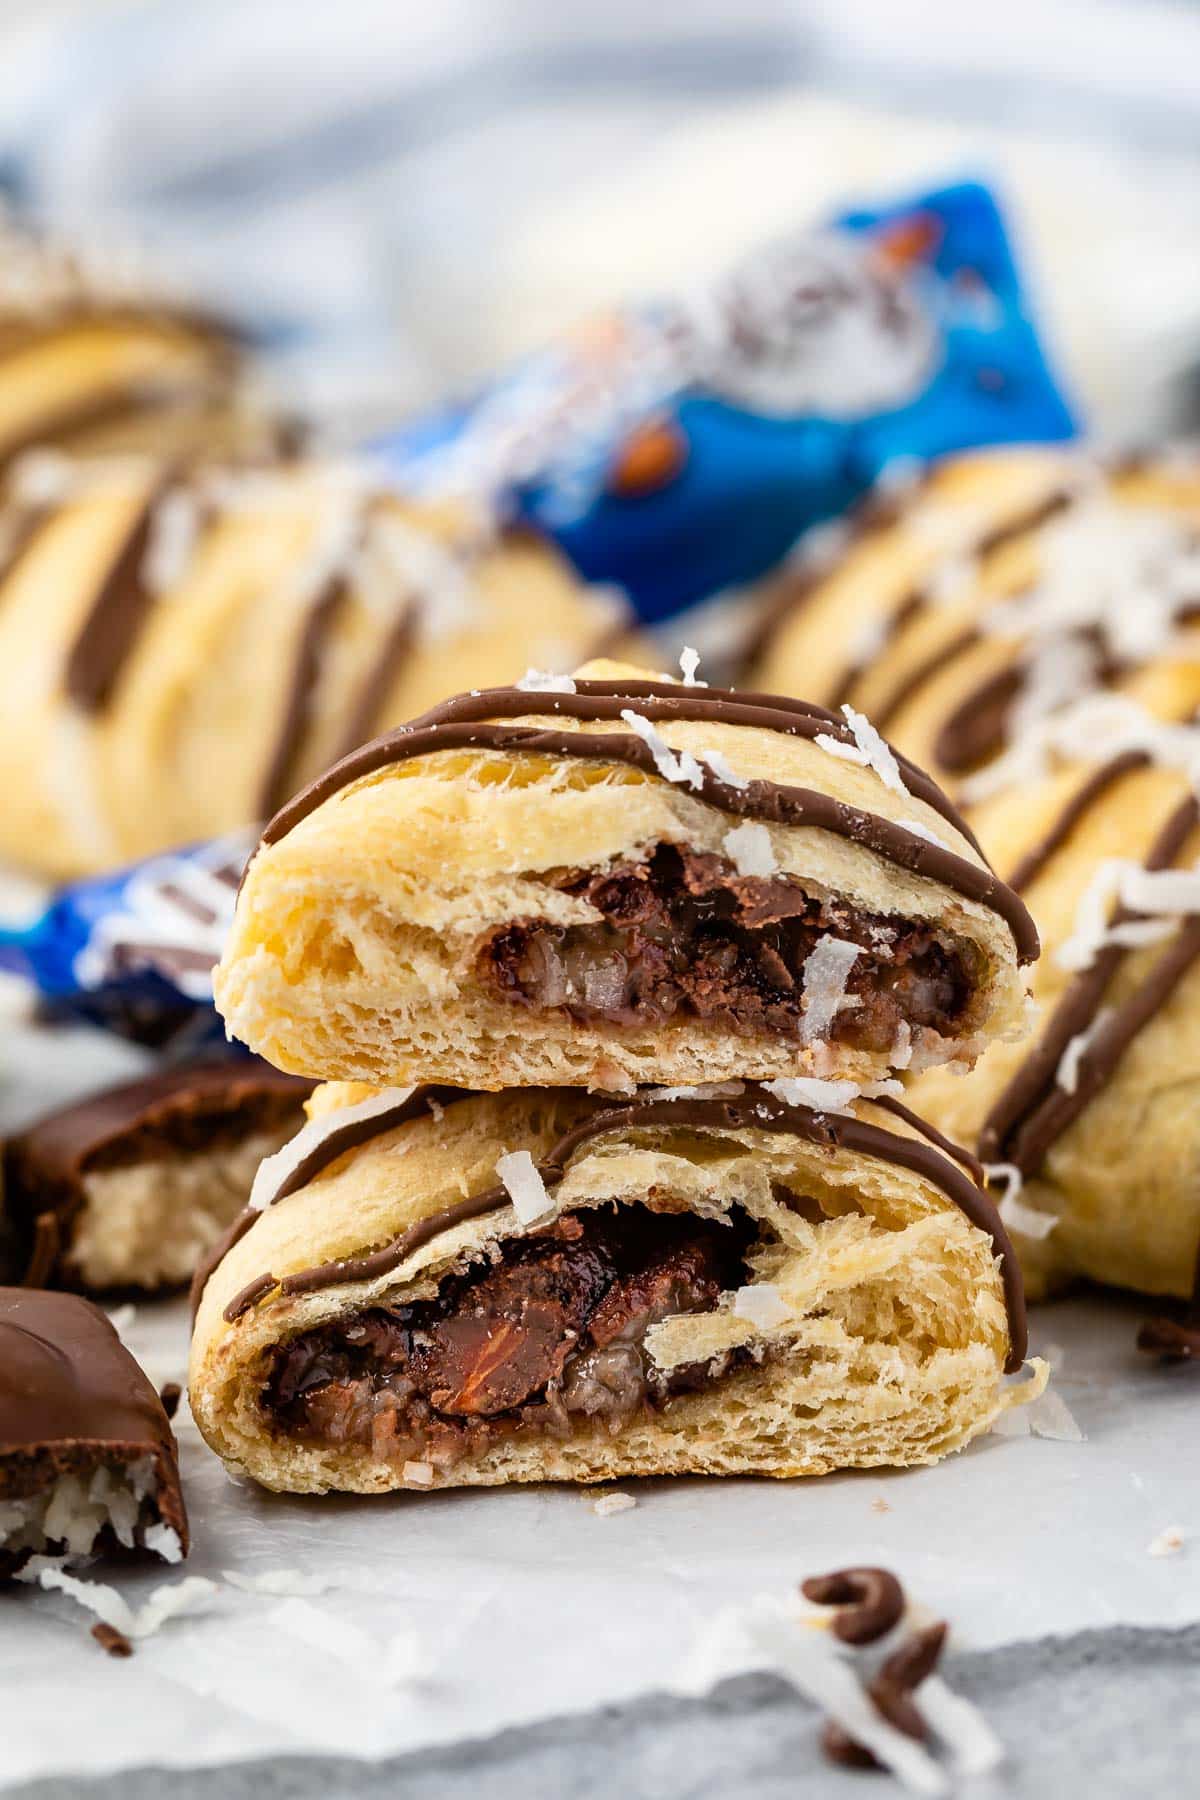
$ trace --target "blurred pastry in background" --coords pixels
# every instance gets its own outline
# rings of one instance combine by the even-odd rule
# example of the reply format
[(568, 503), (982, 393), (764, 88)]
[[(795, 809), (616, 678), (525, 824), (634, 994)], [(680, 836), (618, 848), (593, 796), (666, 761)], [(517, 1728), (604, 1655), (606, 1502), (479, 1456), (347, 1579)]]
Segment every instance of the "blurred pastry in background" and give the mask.
[(531, 667), (563, 671), (621, 640), (627, 615), (612, 591), (583, 588), (558, 552), (527, 531), (498, 528), (448, 510), (413, 510), (368, 471), (321, 460), (207, 462), (140, 456), (76, 459), (51, 451), (26, 455), (10, 470), (0, 534), (0, 855), (53, 878), (103, 870), (171, 846), (218, 835), (267, 816), (327, 765), (378, 731), (418, 714), (451, 691), (518, 678)]
[(1193, 1284), (1200, 1230), (1200, 838), (1196, 797), (1200, 754), (1200, 457), (1182, 452), (1109, 461), (1037, 451), (962, 457), (931, 470), (908, 497), (865, 511), (828, 567), (791, 570), (776, 585), (750, 679), (859, 709), (954, 792), (999, 874), (1024, 896), (1045, 947), (1032, 979), (1039, 1015), (1033, 1039), (991, 1045), (969, 1078), (926, 1073), (911, 1090), (925, 1115), (978, 1151), (1007, 1191), (1004, 1210), (1035, 1293), (1079, 1275), (1148, 1292), (1187, 1295)]
[(980, 772), (1011, 748), (1027, 754), (1030, 730), (1080, 695), (1100, 690), (1129, 694), (1169, 718), (1180, 696), (1154, 667), (1159, 659), (1199, 656), (1200, 554), (1200, 454), (1126, 457), (1105, 464), (1085, 454), (1035, 448), (971, 454), (928, 466), (907, 491), (869, 500), (850, 523), (824, 528), (772, 584), (747, 673), (747, 684), (860, 711), (949, 790), (970, 804), (1000, 777)]
[(278, 439), (280, 425), (252, 397), (243, 345), (231, 323), (163, 292), (136, 263), (90, 260), (79, 250), (22, 230), (0, 216), (0, 473), (25, 451), (50, 444), (83, 454), (141, 449), (177, 452), (269, 443)]
[(3, 1225), (8, 1278), (33, 1286), (66, 1286), (92, 1292), (168, 1289), (188, 1283), (197, 1264), (245, 1205), (259, 1163), (291, 1137), (303, 1124), (303, 1103), (313, 1084), (248, 1057), (176, 1066), (106, 1090), (50, 1114), (8, 1142), (4, 1149)]

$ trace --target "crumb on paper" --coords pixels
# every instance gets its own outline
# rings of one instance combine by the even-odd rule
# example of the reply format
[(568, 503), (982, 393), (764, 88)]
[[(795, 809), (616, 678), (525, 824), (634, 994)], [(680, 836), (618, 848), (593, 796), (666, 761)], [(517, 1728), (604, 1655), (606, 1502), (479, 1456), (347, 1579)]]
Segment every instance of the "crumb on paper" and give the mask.
[(120, 1658), (130, 1658), (133, 1654), (133, 1646), (129, 1638), (115, 1627), (103, 1621), (98, 1621), (91, 1629), (91, 1636), (109, 1656)]
[(1179, 1526), (1171, 1526), (1166, 1528), (1153, 1539), (1147, 1547), (1147, 1554), (1153, 1557), (1164, 1557), (1178, 1553), (1184, 1548), (1185, 1534)]
[(892, 1509), (890, 1503), (883, 1496), (878, 1496), (871, 1503), (871, 1509), (874, 1513), (881, 1514), (889, 1513)]
[(638, 1504), (634, 1496), (621, 1492), (610, 1492), (591, 1501), (591, 1510), (596, 1516), (605, 1517), (633, 1509)]

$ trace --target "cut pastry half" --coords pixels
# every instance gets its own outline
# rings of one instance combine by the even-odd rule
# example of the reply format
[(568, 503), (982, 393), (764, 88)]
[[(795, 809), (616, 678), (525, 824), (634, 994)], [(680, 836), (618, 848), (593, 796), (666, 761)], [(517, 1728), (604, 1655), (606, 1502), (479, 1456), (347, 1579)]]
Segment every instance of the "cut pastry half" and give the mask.
[(1037, 935), (1022, 902), (996, 878), (941, 791), (855, 716), (850, 722), (798, 702), (654, 680), (616, 665), (598, 664), (548, 690), (498, 689), (460, 696), (343, 760), (273, 819), (249, 868), (214, 991), (230, 1031), (282, 1068), (383, 1085), (431, 1077), (483, 1089), (564, 1084), (627, 1092), (638, 1084), (806, 1074), (873, 1080), (898, 1067), (974, 1058), (987, 1040), (1023, 1028), (1022, 964), (1037, 955)]
[(342, 1107), (337, 1089), (316, 1094), (317, 1115), (297, 1140), (264, 1166), (254, 1198), (220, 1260), (201, 1273), (190, 1377), (191, 1408), (204, 1436), (229, 1467), (281, 1492), (358, 1491), (689, 1473), (801, 1476), (847, 1467), (931, 1463), (983, 1431), (1007, 1402), (1001, 1375), (1020, 1366), (1025, 1344), (1021, 1283), (1006, 1235), (970, 1161), (891, 1099), (852, 1099), (848, 1085), (802, 1081), (677, 1092), (646, 1090), (617, 1105), (564, 1089), (480, 1095), (437, 1086), (377, 1093)]

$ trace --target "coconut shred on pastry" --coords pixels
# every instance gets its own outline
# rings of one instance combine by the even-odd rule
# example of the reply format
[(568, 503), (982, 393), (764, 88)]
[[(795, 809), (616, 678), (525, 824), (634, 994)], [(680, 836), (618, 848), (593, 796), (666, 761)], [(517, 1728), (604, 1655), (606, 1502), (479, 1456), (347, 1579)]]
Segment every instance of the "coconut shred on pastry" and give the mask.
[(971, 1161), (889, 1097), (857, 1098), (851, 1084), (800, 1080), (763, 1085), (732, 1083), (686, 1091), (644, 1090), (618, 1103), (559, 1088), (485, 1095), (437, 1085), (357, 1096), (337, 1087), (316, 1092), (306, 1130), (262, 1169), (250, 1207), (199, 1276), (189, 1395), (199, 1429), (230, 1468), (282, 1492), (357, 1491), (678, 1473), (808, 1475), (843, 1467), (930, 1463), (984, 1431), (1011, 1397), (1000, 1377), (1020, 1366), (1025, 1346), (1021, 1282), (1004, 1229)]
[(246, 876), (215, 994), (230, 1031), (282, 1068), (378, 1084), (440, 1078), (479, 1088), (563, 1084), (627, 1091), (635, 1085), (807, 1073), (876, 1080), (895, 1067), (974, 1057), (986, 1039), (1023, 1026), (1022, 963), (1036, 954), (1036, 935), (1023, 905), (995, 878), (939, 790), (870, 731), (795, 702), (646, 678), (641, 672), (598, 663), (549, 690), (501, 689), (459, 696), (342, 762), (271, 821)]
[(1200, 455), (1182, 449), (1101, 463), (1077, 452), (1004, 451), (953, 459), (932, 469), (911, 495), (866, 517), (829, 570), (781, 591), (755, 666), (758, 678), (795, 683), (829, 701), (867, 707), (908, 754), (926, 758), (957, 798), (998, 871), (1029, 903), (1045, 947), (1032, 979), (1039, 1024), (1027, 1042), (992, 1045), (966, 1081), (924, 1074), (913, 1101), (994, 1167), (1032, 1292), (1081, 1276), (1149, 1292), (1183, 1296), (1192, 1292), (1200, 1240), (1200, 847), (1195, 794), (1200, 775)]
[(957, 797), (966, 794), (976, 773), (1015, 748), (1064, 704), (1096, 691), (1143, 691), (1146, 669), (1160, 659), (1200, 661), (1200, 453), (1182, 450), (1102, 461), (1084, 452), (1034, 448), (973, 453), (932, 464), (910, 490), (866, 504), (858, 518), (775, 581), (747, 670), (747, 682), (860, 710)]
[(570, 667), (620, 628), (613, 598), (582, 586), (547, 542), (427, 508), (408, 507), (372, 470), (319, 457), (225, 462), (140, 456), (81, 459), (41, 452), (14, 465), (0, 494), (0, 854), (52, 877), (96, 872), (176, 845), (217, 836), (270, 816), (297, 789), (350, 748), (430, 704), (457, 683), (517, 678), (531, 666)]

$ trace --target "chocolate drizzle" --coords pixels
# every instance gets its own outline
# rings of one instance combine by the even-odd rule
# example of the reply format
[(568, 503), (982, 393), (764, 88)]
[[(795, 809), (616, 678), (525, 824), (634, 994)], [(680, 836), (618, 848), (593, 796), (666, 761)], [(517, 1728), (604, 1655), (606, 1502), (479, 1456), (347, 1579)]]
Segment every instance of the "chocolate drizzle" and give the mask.
[[(969, 560), (985, 560), (1007, 545), (1034, 532), (1070, 508), (1080, 496), (1074, 487), (1060, 486), (1022, 507), (1015, 514), (982, 530), (974, 542), (963, 547), (959, 554)], [(892, 695), (873, 709), (872, 719), (881, 728), (894, 717), (923, 684), (978, 639), (974, 632), (956, 637), (921, 663)], [(750, 652), (755, 659), (767, 653), (775, 634), (791, 623), (808, 599), (822, 587), (829, 571), (824, 568), (787, 588), (765, 618)], [(931, 582), (925, 579), (908, 590), (881, 624), (882, 638), (875, 655), (893, 646), (907, 629), (937, 604)], [(852, 700), (857, 684), (872, 663), (857, 662), (847, 665), (835, 689), (835, 706)], [(893, 525), (902, 514), (893, 511), (886, 521)], [(855, 531), (854, 540), (860, 542), (867, 532)]]
[[(263, 831), (262, 844), (275, 844), (326, 800), (357, 780), (402, 761), (447, 749), (479, 748), (625, 764), (652, 776), (659, 774), (650, 746), (631, 731), (609, 734), (496, 722), (520, 717), (562, 717), (584, 722), (616, 720), (630, 707), (651, 721), (707, 722), (775, 731), (811, 741), (823, 734), (854, 743), (846, 723), (823, 709), (780, 697), (713, 689), (697, 690), (654, 681), (634, 680), (622, 683), (579, 681), (573, 693), (535, 693), (505, 687), (456, 697), (342, 760), (279, 811)], [(860, 844), (880, 856), (996, 911), (1010, 927), (1021, 962), (1031, 962), (1039, 951), (1036, 929), (1024, 903), (989, 870), (876, 814), (865, 812), (817, 791), (758, 779), (738, 788), (703, 766), (699, 797), (732, 815), (821, 829)], [(898, 755), (902, 776), (911, 794), (934, 809), (983, 856), (969, 828), (932, 779)]]
[(1026, 852), (1008, 878), (1010, 887), (1022, 894), (1042, 874), (1052, 858), (1068, 841), (1076, 828), (1093, 806), (1107, 794), (1125, 775), (1148, 765), (1151, 759), (1145, 752), (1129, 751), (1113, 757), (1093, 771), (1078, 790), (1073, 794), (1044, 835)]
[[(985, 1160), (1010, 1162), (1027, 1178), (1039, 1168), (1051, 1148), (1110, 1079), (1130, 1043), (1167, 1001), (1200, 955), (1200, 916), (1189, 919), (1137, 989), (1094, 1034), (1080, 1061), (1073, 1094), (1056, 1085), (1059, 1065), (1070, 1041), (1093, 1027), (1109, 983), (1130, 952), (1120, 943), (1101, 947), (1091, 964), (1066, 989), (1036, 1047), (1000, 1095), (980, 1130), (980, 1148)], [(1148, 871), (1171, 867), (1200, 819), (1200, 804), (1190, 795), (1174, 809), (1144, 861)], [(1137, 919), (1138, 914), (1120, 907), (1111, 921), (1117, 925)]]
[(277, 735), (263, 776), (256, 809), (258, 817), (269, 817), (291, 792), (290, 773), (312, 716), (313, 703), (327, 644), (338, 616), (349, 597), (349, 586), (345, 577), (339, 573), (326, 580), (310, 605), (300, 636)]
[(69, 698), (87, 713), (98, 713), (108, 704), (129, 651), (154, 604), (154, 596), (144, 580), (143, 568), (157, 506), (170, 484), (170, 477), (157, 485), (141, 507), (68, 652), (63, 680)]
[[(746, 1084), (744, 1096), (736, 1098), (698, 1097), (656, 1098), (653, 1089), (626, 1105), (597, 1104), (595, 1111), (563, 1135), (536, 1166), (546, 1186), (558, 1184), (575, 1152), (594, 1139), (614, 1131), (651, 1128), (728, 1132), (759, 1130), (791, 1134), (819, 1147), (847, 1152), (905, 1168), (940, 1190), (991, 1242), (1001, 1267), (1010, 1341), (1006, 1372), (1019, 1370), (1026, 1350), (1024, 1299), (1018, 1263), (994, 1203), (964, 1169), (945, 1156), (923, 1127), (921, 1139), (891, 1132), (851, 1114), (824, 1112), (781, 1101), (756, 1084)], [(276, 1287), (284, 1297), (380, 1278), (401, 1267), (414, 1253), (457, 1224), (490, 1214), (510, 1204), (506, 1188), (496, 1185), (425, 1218), (383, 1246), (363, 1256), (335, 1260), (276, 1280), (271, 1274), (261, 1274), (234, 1296), (223, 1310), (226, 1322), (233, 1323)], [(402, 1104), (409, 1118), (438, 1090), (419, 1090)], [(370, 1121), (378, 1132), (393, 1128), (386, 1113)]]

